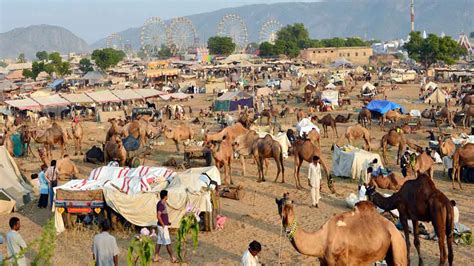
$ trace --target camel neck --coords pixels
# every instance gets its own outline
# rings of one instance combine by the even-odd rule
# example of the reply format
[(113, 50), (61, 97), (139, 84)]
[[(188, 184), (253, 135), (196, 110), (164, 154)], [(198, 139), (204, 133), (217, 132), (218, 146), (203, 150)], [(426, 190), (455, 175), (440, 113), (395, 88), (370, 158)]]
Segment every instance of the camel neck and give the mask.
[(389, 211), (397, 208), (397, 202), (398, 204), (397, 198), (398, 200), (398, 194), (396, 193), (389, 197), (385, 197), (380, 194), (376, 192), (372, 195), (372, 199), (371, 201), (377, 206), (387, 211)]
[(321, 258), (324, 256), (324, 246), (326, 242), (326, 236), (325, 232), (321, 229), (315, 232), (308, 232), (298, 227), (294, 231), (292, 239), (290, 241), (294, 248), (301, 254)]

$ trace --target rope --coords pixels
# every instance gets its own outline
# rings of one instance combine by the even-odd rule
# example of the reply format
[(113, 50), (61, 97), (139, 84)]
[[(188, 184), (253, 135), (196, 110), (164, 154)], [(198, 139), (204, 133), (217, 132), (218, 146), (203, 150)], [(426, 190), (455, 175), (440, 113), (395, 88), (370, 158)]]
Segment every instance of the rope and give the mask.
[(279, 244), (278, 260), (278, 264), (276, 265), (280, 265), (282, 256), (281, 252), (282, 250), (282, 241), (283, 229), (283, 225), (284, 224), (280, 223), (280, 227)]

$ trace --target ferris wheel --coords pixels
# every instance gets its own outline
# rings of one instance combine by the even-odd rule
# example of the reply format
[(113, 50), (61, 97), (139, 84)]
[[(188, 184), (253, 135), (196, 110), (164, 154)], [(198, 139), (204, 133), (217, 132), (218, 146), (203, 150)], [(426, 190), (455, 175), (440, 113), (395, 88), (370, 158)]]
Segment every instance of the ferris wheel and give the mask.
[(248, 37), (247, 28), (245, 23), (241, 17), (235, 14), (226, 14), (221, 20), (218, 25), (217, 32), (217, 36), (227, 37), (231, 37), (233, 41), (236, 45), (236, 50), (241, 51), (245, 49), (248, 42)]
[(274, 44), (276, 40), (277, 36), (277, 33), (283, 26), (280, 22), (274, 19), (270, 19), (265, 22), (262, 26), (260, 31), (259, 36), (260, 43), (264, 42), (268, 42), (272, 44)]
[(147, 20), (144, 24), (141, 29), (140, 42), (141, 40), (141, 47), (145, 54), (149, 57), (155, 56), (162, 46), (167, 44), (168, 38), (167, 28), (163, 22), (159, 17), (152, 17)]
[(182, 53), (186, 52), (190, 48), (196, 47), (197, 41), (197, 37), (196, 30), (191, 20), (187, 18), (183, 17), (179, 17), (172, 20), (168, 28), (169, 36), (168, 42), (169, 46), (177, 53)]
[(118, 50), (123, 50), (124, 48), (124, 44), (122, 38), (119, 34), (115, 33), (113, 33), (107, 37), (106, 42), (106, 47), (108, 48), (112, 48)]

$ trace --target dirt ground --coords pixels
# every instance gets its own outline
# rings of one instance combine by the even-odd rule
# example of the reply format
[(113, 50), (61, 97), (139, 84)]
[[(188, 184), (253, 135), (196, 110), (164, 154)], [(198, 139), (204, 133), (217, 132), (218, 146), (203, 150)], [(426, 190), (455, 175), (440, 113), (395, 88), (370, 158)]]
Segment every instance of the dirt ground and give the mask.
[[(337, 194), (330, 194), (324, 178), (322, 198), (319, 209), (309, 209), (310, 194), (306, 184), (307, 163), (304, 163), (300, 174), (305, 190), (295, 190), (293, 174), (294, 169), (293, 158), (289, 157), (285, 162), (286, 184), (272, 182), (276, 174), (276, 168), (271, 160), (266, 183), (256, 183), (257, 168), (248, 160), (248, 176), (242, 177), (240, 161), (234, 160), (232, 167), (232, 173), (235, 183), (244, 186), (246, 196), (240, 201), (221, 199), (221, 208), (220, 213), (228, 218), (224, 230), (207, 233), (202, 232), (199, 236), (199, 246), (196, 252), (187, 252), (186, 261), (193, 265), (235, 265), (239, 263), (242, 254), (253, 239), (262, 243), (263, 249), (259, 256), (262, 263), (267, 265), (284, 264), (293, 265), (297, 264), (318, 265), (318, 259), (297, 253), (286, 238), (280, 237), (281, 225), (274, 198), (280, 196), (285, 192), (289, 192), (296, 205), (295, 210), (301, 228), (311, 231), (316, 230), (335, 214), (348, 211), (344, 199), (351, 193), (356, 193), (358, 183), (354, 180), (335, 178)], [(89, 265), (93, 259), (90, 251), (93, 235), (97, 232), (86, 228), (78, 228), (59, 234), (54, 259), (54, 265)], [(5, 234), (8, 229), (8, 219), (12, 216), (19, 216), (22, 222), (21, 234), (28, 243), (41, 235), (41, 228), (52, 215), (50, 211), (37, 209), (35, 200), (20, 212), (0, 217), (0, 233)], [(474, 212), (470, 201), (474, 190), (474, 184), (463, 184), (463, 190), (452, 190), (450, 180), (442, 176), (442, 166), (437, 164), (435, 174), (435, 185), (450, 198), (456, 200), (460, 213), (460, 221), (469, 227), (474, 229)], [(400, 90), (387, 92), (388, 99), (397, 102), (409, 110), (415, 108), (422, 110), (428, 105), (413, 103), (418, 95), (418, 87), (414, 85), (402, 85)], [(105, 123), (84, 122), (85, 132), (84, 151), (93, 145), (102, 142), (109, 125)], [(182, 154), (177, 154), (172, 141), (167, 141), (164, 146), (155, 146), (153, 153), (145, 160), (145, 165), (159, 166), (164, 161), (171, 156), (182, 159)], [(437, 242), (423, 239), (421, 243), (422, 256), (426, 265), (434, 265), (438, 263), (439, 253)], [(474, 260), (473, 247), (454, 245), (454, 265), (472, 265)], [(118, 239), (120, 250), (120, 264), (125, 266), (128, 243), (135, 232), (112, 232)], [(330, 138), (322, 138), (322, 149), (323, 159), (331, 165), (332, 158), (331, 145), (336, 142), (345, 143), (345, 139), (339, 139), (330, 131)], [(40, 159), (17, 159), (18, 165), (27, 176), (39, 169)], [(423, 119), (423, 129), (408, 137), (420, 145), (427, 146), (425, 129), (433, 126), (431, 122)], [(84, 163), (81, 156), (72, 156), (79, 168), (81, 177), (86, 177), (96, 165)], [(196, 115), (199, 108), (210, 105), (209, 96), (203, 95), (189, 101)], [(351, 95), (353, 105), (344, 107), (334, 113), (348, 114), (362, 105), (356, 99), (354, 91)], [(388, 168), (399, 173), (400, 169), (395, 163), (396, 149), (390, 148)], [(281, 122), (285, 129), (296, 124), (296, 118), (293, 114)], [(378, 143), (383, 133), (378, 126), (372, 126), (371, 135)], [(341, 137), (346, 127), (355, 124), (354, 120), (347, 124), (338, 124), (338, 132)], [(161, 250), (160, 262), (165, 264), (169, 262), (168, 254)], [(416, 265), (417, 259), (416, 252), (412, 245), (411, 253), (412, 265)], [(71, 140), (68, 149), (69, 155), (74, 152)], [(6, 245), (0, 245), (0, 252), (6, 254)], [(57, 159), (60, 150), (56, 149), (54, 153)], [(35, 254), (27, 254), (31, 259)], [(64, 122), (64, 127), (70, 127)]]

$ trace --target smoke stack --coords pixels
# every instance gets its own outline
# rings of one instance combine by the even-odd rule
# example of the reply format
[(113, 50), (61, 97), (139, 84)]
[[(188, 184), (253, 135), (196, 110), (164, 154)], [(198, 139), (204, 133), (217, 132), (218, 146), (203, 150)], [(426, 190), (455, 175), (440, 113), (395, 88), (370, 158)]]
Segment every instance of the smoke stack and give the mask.
[(414, 32), (415, 31), (414, 22), (415, 18), (414, 5), (414, 0), (411, 0), (410, 10), (410, 14), (411, 28), (411, 32)]

